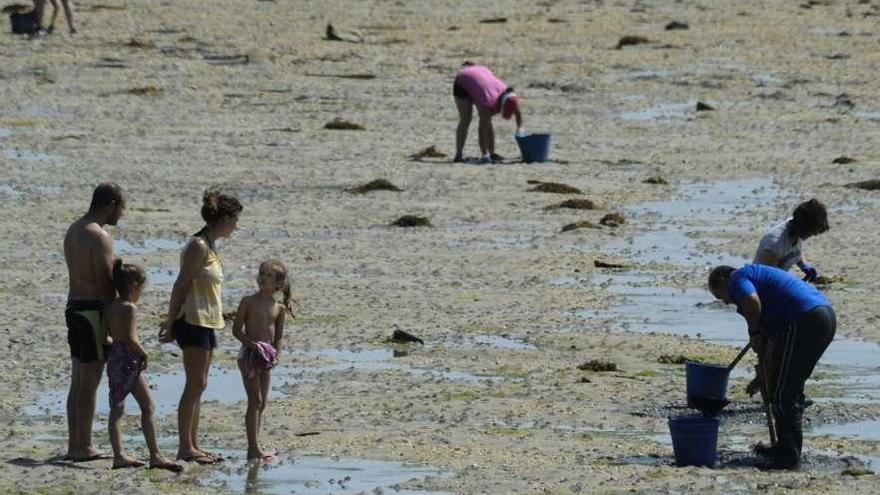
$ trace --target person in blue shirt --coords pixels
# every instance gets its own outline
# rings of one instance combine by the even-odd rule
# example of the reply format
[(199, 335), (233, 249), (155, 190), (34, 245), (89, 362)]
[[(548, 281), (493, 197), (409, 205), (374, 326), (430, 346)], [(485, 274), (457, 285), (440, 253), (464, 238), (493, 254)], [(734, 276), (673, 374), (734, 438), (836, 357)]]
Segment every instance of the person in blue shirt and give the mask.
[(771, 446), (755, 450), (767, 459), (760, 467), (772, 469), (796, 469), (799, 465), (802, 448), (803, 391), (805, 383), (812, 373), (815, 366), (832, 340), (836, 331), (836, 317), (830, 301), (814, 286), (779, 268), (757, 264), (749, 264), (739, 269), (728, 266), (717, 266), (709, 274), (709, 289), (713, 296), (727, 304), (735, 304), (739, 313), (746, 319), (751, 347), (767, 365), (769, 390), (773, 417), (776, 422), (777, 443)]

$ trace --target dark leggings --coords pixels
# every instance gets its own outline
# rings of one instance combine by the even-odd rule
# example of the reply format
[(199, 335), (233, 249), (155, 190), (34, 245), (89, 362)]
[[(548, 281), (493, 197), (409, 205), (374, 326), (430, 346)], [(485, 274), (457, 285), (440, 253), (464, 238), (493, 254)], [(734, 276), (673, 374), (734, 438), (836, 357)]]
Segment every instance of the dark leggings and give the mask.
[(772, 361), (770, 382), (773, 392), (771, 400), (773, 415), (776, 420), (776, 427), (780, 452), (789, 460), (793, 462), (799, 460), (802, 448), (802, 428), (803, 404), (801, 400), (806, 380), (810, 377), (817, 363), (833, 339), (836, 331), (836, 314), (830, 306), (819, 306), (802, 315), (796, 324), (791, 325), (784, 334), (773, 338), (772, 347)]

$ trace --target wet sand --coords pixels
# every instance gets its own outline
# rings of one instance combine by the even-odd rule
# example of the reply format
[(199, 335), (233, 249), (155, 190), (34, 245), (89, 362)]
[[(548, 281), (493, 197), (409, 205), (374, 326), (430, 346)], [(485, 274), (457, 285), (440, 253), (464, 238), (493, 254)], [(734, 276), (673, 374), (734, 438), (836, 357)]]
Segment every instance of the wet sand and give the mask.
[[(798, 473), (760, 473), (742, 459), (751, 444), (766, 437), (759, 402), (744, 395), (751, 355), (734, 376), (719, 438), (723, 468), (673, 468), (665, 417), (685, 412), (683, 366), (658, 363), (659, 356), (680, 354), (719, 363), (731, 360), (745, 339), (745, 326), (701, 293), (707, 267), (717, 260), (749, 258), (762, 231), (786, 216), (797, 202), (816, 195), (830, 207), (832, 231), (806, 243), (806, 253), (823, 274), (844, 278), (827, 290), (838, 311), (840, 338), (880, 342), (875, 305), (878, 193), (844, 188), (844, 184), (880, 176), (875, 136), (879, 127), (875, 2), (703, 3), (446, 2), (362, 3), (330, 1), (291, 7), (283, 2), (177, 2), (166, 5), (137, 1), (80, 4), (80, 36), (29, 40), (4, 34), (0, 46), (0, 197), (6, 234), (0, 240), (0, 368), (0, 413), (8, 425), (1, 446), (0, 492), (42, 492), (212, 493), (231, 475), (228, 491), (240, 492), (247, 475), (236, 460), (222, 470), (194, 467), (181, 477), (154, 472), (118, 473), (105, 461), (73, 466), (42, 463), (62, 451), (66, 422), (51, 394), (67, 387), (68, 361), (63, 315), (66, 275), (60, 247), (65, 227), (86, 209), (95, 183), (114, 179), (131, 193), (129, 212), (112, 233), (124, 258), (152, 268), (141, 324), (158, 388), (172, 388), (182, 367), (176, 347), (159, 345), (155, 337), (177, 265), (177, 246), (198, 228), (201, 190), (212, 184), (239, 195), (246, 206), (237, 235), (221, 245), (229, 309), (250, 289), (260, 260), (277, 256), (289, 265), (304, 306), (287, 331), (289, 379), (280, 372), (266, 418), (265, 443), (287, 455), (405, 463), (422, 470), (400, 486), (414, 492), (485, 493), (880, 492), (876, 476), (841, 476), (842, 471), (880, 457), (880, 442), (870, 433), (880, 410), (876, 364), (852, 350), (820, 367), (808, 386), (807, 469)], [(456, 116), (450, 93), (453, 74), (464, 59), (485, 63), (522, 94), (526, 130), (554, 133), (551, 164), (453, 165), (448, 158), (407, 158), (430, 145), (452, 157)], [(234, 344), (226, 331), (216, 358), (215, 398), (202, 407), (205, 446), (244, 454), (244, 391), (235, 389)], [(756, 181), (731, 206), (702, 217), (673, 211), (701, 185), (731, 190), (730, 181)], [(608, 212), (624, 212), (627, 224), (559, 233), (564, 225), (585, 219), (595, 224)], [(581, 188), (582, 196), (526, 192), (528, 179), (559, 182)], [(516, 157), (512, 125), (495, 119), (499, 154)], [(382, 177), (405, 190), (354, 195), (344, 190)], [(403, 229), (387, 225), (405, 213), (428, 217), (434, 228)], [(426, 346), (393, 346), (384, 341), (397, 328), (423, 337)], [(597, 210), (543, 209), (576, 196), (595, 201)], [(158, 421), (167, 454), (175, 453), (173, 413)], [(601, 373), (576, 369), (591, 358), (615, 362), (620, 371)], [(259, 493), (289, 493), (283, 475), (268, 475)], [(328, 20), (346, 37), (361, 36), (363, 43), (322, 41)], [(325, 130), (335, 117), (362, 125), (363, 131)], [(623, 271), (594, 268), (594, 259), (621, 261), (633, 267)], [(623, 35), (644, 35), (651, 43), (614, 49)], [(129, 418), (130, 446), (143, 454), (134, 417)], [(110, 449), (101, 417), (94, 434), (99, 448)], [(689, 23), (689, 30), (664, 31), (672, 19)], [(475, 120), (466, 152), (476, 156)], [(318, 475), (321, 483), (342, 478), (333, 472)], [(642, 183), (659, 174), (669, 185)], [(697, 101), (716, 109), (696, 112)], [(507, 23), (478, 22), (504, 16)], [(728, 339), (709, 335), (720, 327)]]

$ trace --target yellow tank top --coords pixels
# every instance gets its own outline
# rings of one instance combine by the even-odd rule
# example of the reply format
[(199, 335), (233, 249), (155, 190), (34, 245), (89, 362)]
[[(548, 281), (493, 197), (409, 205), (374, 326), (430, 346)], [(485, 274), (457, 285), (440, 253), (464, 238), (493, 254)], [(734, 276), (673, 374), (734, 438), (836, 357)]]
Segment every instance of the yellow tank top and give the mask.
[[(221, 329), (226, 326), (222, 314), (222, 302), (221, 298), (223, 275), (220, 257), (215, 251), (210, 250), (203, 266), (194, 277), (184, 303), (177, 318), (183, 317), (187, 323), (208, 328)], [(186, 250), (185, 247), (180, 258)]]

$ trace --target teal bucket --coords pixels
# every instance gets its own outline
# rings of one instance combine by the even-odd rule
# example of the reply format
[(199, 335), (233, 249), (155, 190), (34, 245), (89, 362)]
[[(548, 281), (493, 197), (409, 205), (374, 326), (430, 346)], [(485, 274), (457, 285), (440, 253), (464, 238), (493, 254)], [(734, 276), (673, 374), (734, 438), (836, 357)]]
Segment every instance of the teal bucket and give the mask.
[(696, 416), (669, 417), (668, 422), (674, 451), (676, 466), (701, 466), (714, 467), (717, 460), (717, 442), (719, 421), (716, 417)]
[(545, 162), (549, 160), (550, 149), (551, 145), (551, 134), (541, 133), (539, 134), (517, 135), (515, 138), (520, 149), (523, 162), (527, 163), (540, 162)]

